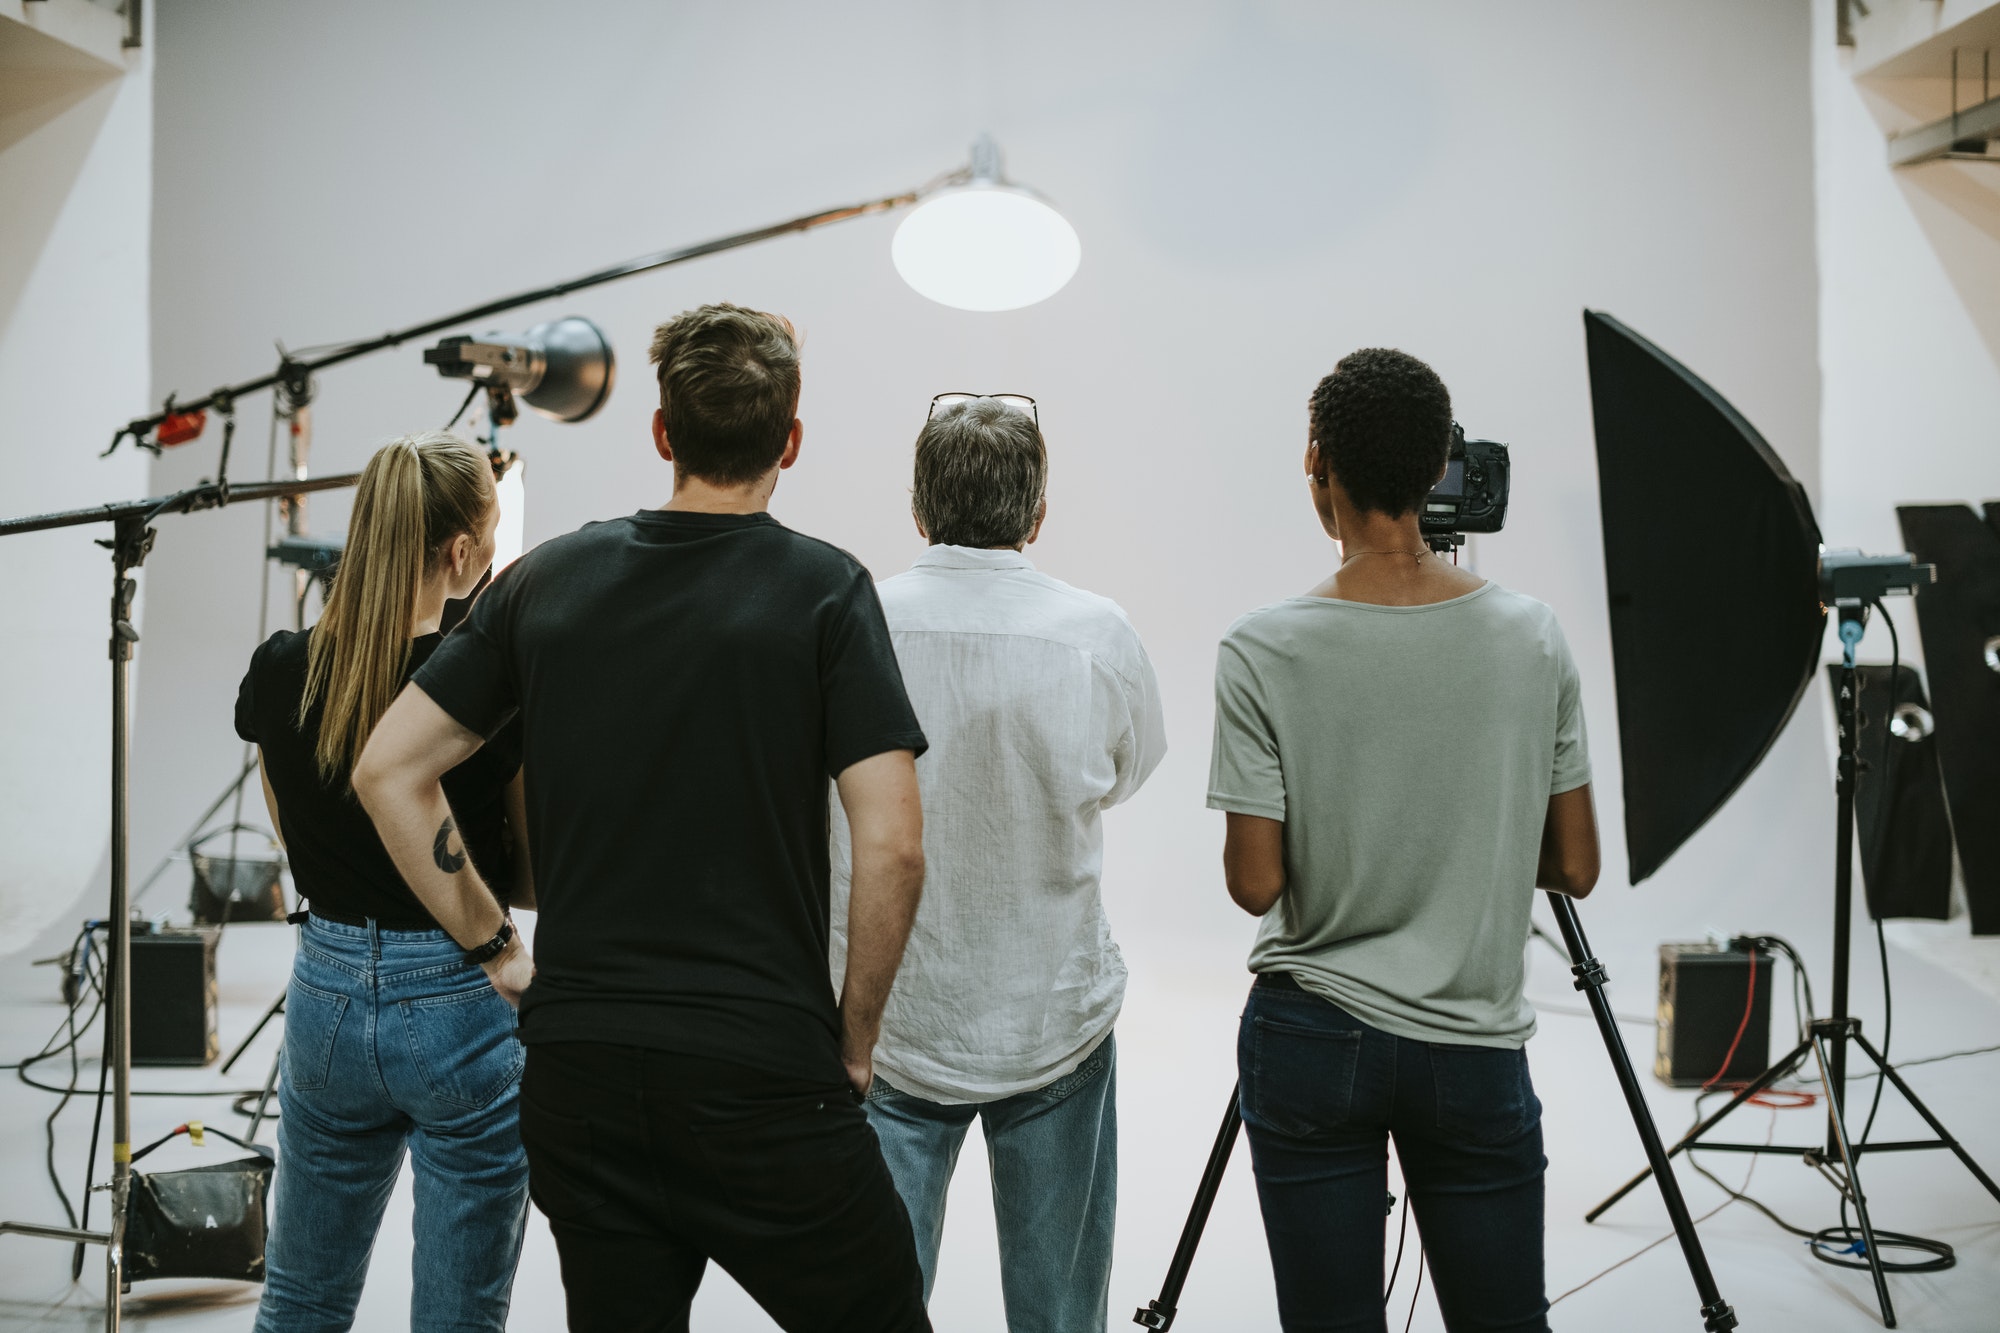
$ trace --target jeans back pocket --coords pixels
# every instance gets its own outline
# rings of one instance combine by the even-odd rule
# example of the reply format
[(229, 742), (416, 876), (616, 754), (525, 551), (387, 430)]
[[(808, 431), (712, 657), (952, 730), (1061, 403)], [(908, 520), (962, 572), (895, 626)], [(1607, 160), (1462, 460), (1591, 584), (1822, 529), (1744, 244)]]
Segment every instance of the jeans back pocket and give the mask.
[(1515, 1140), (1538, 1123), (1541, 1107), (1532, 1089), (1525, 1051), (1512, 1048), (1431, 1043), (1429, 1047), (1436, 1102), (1436, 1126), (1441, 1135), (1461, 1142), (1483, 1146), (1497, 1146)]
[(430, 1094), (441, 1102), (468, 1110), (480, 1110), (518, 1081), (526, 1055), (515, 1035), (515, 1009), (488, 984), (471, 989), (399, 1002), (413, 1061)]
[(1242, 1113), (1247, 1123), (1297, 1139), (1346, 1127), (1354, 1121), (1354, 1089), (1363, 1040), (1361, 1030), (1290, 1022), (1253, 1011), (1246, 1015), (1239, 1050)]
[(316, 988), (295, 975), (287, 992), (284, 1011), (283, 1076), (287, 1085), (300, 1090), (315, 1090), (327, 1087), (336, 1038), (351, 997)]

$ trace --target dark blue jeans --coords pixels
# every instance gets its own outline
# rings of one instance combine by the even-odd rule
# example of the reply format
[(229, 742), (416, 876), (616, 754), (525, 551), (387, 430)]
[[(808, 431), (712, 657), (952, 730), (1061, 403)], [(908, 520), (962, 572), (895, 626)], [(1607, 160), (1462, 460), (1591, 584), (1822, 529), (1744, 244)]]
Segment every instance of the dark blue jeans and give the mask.
[(1543, 1268), (1544, 1168), (1540, 1115), (1523, 1050), (1408, 1040), (1373, 1028), (1279, 972), (1260, 975), (1242, 1015), (1239, 1038), (1241, 1103), (1274, 1271), (1281, 1322), (1287, 1333), (1382, 1330), (1387, 1142), (1392, 1135), (1446, 1325), (1451, 1331), (1548, 1330)]

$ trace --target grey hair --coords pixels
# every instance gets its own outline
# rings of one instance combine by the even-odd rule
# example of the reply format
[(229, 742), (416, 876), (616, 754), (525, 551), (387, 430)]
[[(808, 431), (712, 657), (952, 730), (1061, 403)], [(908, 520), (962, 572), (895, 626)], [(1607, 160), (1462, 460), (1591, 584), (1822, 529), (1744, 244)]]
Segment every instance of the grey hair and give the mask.
[(1017, 547), (1029, 540), (1039, 520), (1047, 482), (1048, 462), (1043, 436), (1033, 418), (992, 398), (978, 398), (951, 405), (928, 421), (916, 440), (912, 511), (932, 543), (982, 548)]

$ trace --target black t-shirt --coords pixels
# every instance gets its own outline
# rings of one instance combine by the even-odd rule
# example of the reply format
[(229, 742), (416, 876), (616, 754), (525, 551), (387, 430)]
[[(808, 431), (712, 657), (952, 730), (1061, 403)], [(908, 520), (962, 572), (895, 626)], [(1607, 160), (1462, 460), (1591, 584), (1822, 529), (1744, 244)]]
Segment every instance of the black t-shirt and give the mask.
[[(280, 631), (256, 651), (239, 690), (234, 723), (240, 737), (260, 746), (266, 774), (277, 799), (281, 832), (297, 889), (314, 907), (339, 914), (402, 923), (406, 929), (436, 924), (401, 877), (343, 773), (330, 782), (321, 779), (315, 753), (325, 700), (316, 701), (302, 729), (296, 720), (307, 677), (309, 633)], [(503, 899), (512, 880), (505, 823), (504, 789), (521, 767), (519, 729), (509, 726), (443, 778), (444, 789), (468, 851), (483, 877)], [(433, 633), (412, 639), (408, 671), (428, 661), (445, 636)]]
[(837, 1009), (828, 970), (828, 779), (860, 759), (926, 744), (906, 695), (879, 601), (866, 569), (838, 548), (790, 531), (769, 516), (648, 511), (596, 524), (543, 544), (501, 574), (413, 681), (463, 726), (488, 735), (517, 715), (523, 727), (530, 846), (538, 899), (535, 978), (520, 1007), (524, 1042), (607, 1041), (721, 1059), (832, 1083), (840, 1082)]

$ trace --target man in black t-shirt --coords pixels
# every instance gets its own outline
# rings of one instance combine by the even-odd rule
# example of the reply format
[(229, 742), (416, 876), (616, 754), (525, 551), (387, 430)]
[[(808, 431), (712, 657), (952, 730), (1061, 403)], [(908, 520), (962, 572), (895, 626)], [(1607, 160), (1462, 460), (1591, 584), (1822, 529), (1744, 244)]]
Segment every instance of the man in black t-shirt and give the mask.
[[(923, 871), (915, 757), (924, 747), (869, 575), (850, 555), (784, 528), (765, 512), (778, 476), (799, 454), (797, 345), (786, 320), (722, 304), (690, 311), (660, 327), (652, 349), (662, 392), (654, 445), (675, 470), (671, 502), (546, 542), (505, 571), (417, 673), (376, 729), (354, 773), (354, 787), (411, 889), (518, 1007), (528, 1054), (520, 1111), (534, 1199), (552, 1222), (574, 1330), (682, 1329), (707, 1260), (720, 1262), (785, 1329), (928, 1330), (911, 1228), (860, 1107), (884, 1003), (916, 909)], [(528, 846), (541, 911), (532, 963), (466, 853), (438, 779), (518, 715), (526, 780)], [(828, 982), (828, 777), (836, 782), (855, 845), (849, 957), (839, 997)]]

